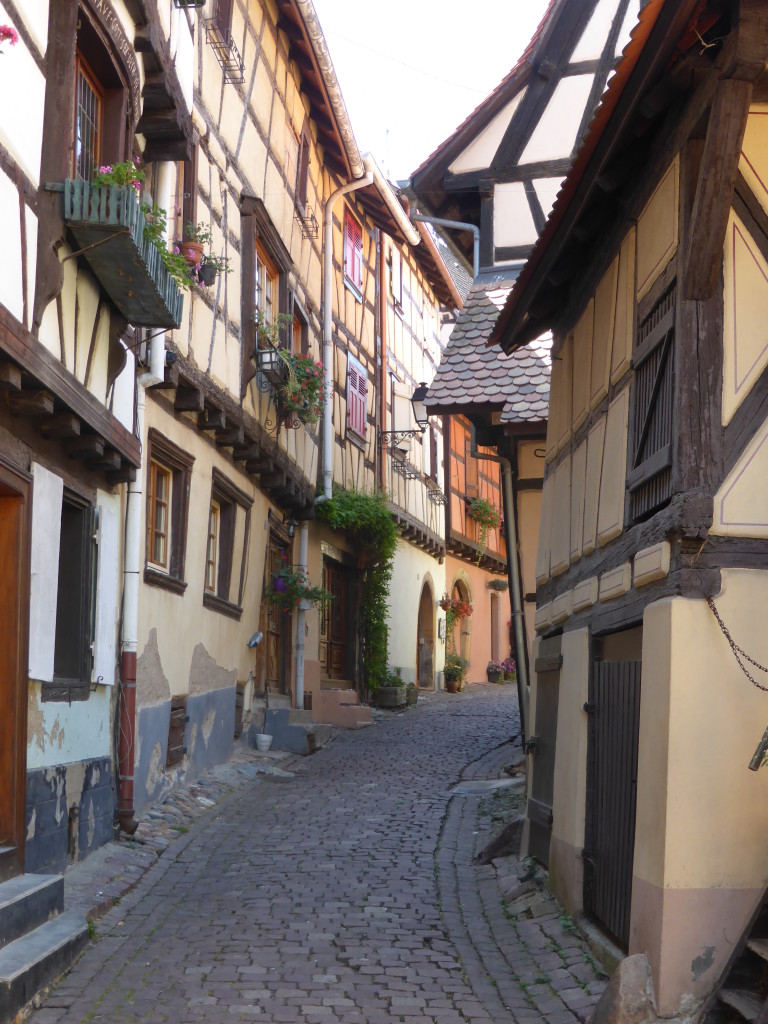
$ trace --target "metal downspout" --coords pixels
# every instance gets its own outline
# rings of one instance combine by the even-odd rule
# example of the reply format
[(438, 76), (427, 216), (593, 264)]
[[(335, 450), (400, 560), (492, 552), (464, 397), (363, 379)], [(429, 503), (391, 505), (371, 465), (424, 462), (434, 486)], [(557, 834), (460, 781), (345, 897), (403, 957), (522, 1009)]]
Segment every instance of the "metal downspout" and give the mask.
[(441, 227), (471, 231), (473, 235), (473, 279), (477, 278), (479, 273), (480, 257), (480, 228), (470, 222), (464, 222), (418, 214), (412, 214), (410, 219), (413, 221), (431, 224)]
[[(121, 829), (132, 836), (139, 824), (135, 817), (134, 796), (135, 734), (136, 710), (136, 670), (138, 635), (138, 600), (141, 559), (141, 516), (143, 504), (143, 477), (146, 467), (143, 463), (134, 481), (129, 484), (126, 514), (124, 573), (119, 705), (118, 771), (119, 779), (118, 814)], [(136, 434), (143, 445), (145, 413), (145, 389), (154, 384), (161, 383), (164, 377), (165, 355), (164, 334), (154, 336), (151, 342), (149, 371), (137, 377), (138, 386), (136, 394)]]
[[(300, 710), (304, 709), (304, 677), (305, 655), (305, 611), (300, 607), (297, 613), (297, 638), (295, 704), (295, 708)], [(308, 534), (308, 520), (303, 520), (301, 524), (299, 554), (299, 567), (306, 574), (307, 568)]]
[(324, 211), (324, 239), (323, 322), (324, 386), (323, 439), (323, 500), (330, 500), (332, 496), (333, 456), (333, 356), (332, 333), (333, 242), (333, 205), (339, 197), (373, 183), (373, 172), (367, 172), (364, 176), (337, 189), (327, 198)]
[(513, 475), (510, 460), (503, 456), (477, 452), (474, 428), (472, 432), (470, 453), (474, 458), (499, 463), (502, 469), (505, 516), (505, 537), (507, 549), (507, 566), (515, 647), (515, 657), (517, 668), (517, 685), (520, 719), (521, 741), (524, 746), (528, 735), (526, 717), (527, 706), (525, 700), (528, 686), (527, 655), (523, 627), (522, 593), (519, 569), (516, 523), (516, 507), (514, 502)]
[[(386, 385), (387, 363), (387, 310), (384, 247), (384, 234), (379, 231), (379, 304), (380, 338), (379, 398), (379, 410), (378, 415), (379, 437), (381, 442), (381, 431), (386, 430)], [(382, 491), (386, 490), (386, 450), (382, 442), (379, 446), (380, 461), (379, 470), (379, 484)]]

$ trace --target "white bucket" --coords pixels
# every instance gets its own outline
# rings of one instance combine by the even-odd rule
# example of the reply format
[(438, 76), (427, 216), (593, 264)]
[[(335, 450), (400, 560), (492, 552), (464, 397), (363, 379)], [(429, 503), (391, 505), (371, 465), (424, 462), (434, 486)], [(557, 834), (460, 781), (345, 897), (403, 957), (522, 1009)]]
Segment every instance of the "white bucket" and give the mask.
[(269, 751), (273, 737), (271, 735), (257, 734), (256, 737), (256, 746), (258, 751), (264, 752)]

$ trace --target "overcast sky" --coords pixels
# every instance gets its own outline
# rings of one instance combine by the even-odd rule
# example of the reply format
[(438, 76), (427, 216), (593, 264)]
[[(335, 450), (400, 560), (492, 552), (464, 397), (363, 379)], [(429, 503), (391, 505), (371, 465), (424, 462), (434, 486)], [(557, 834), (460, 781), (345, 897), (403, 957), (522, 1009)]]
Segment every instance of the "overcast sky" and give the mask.
[(449, 0), (364, 0), (355, 4), (347, 0), (312, 0), (328, 43), (360, 151), (371, 151), (384, 172), (393, 180), (406, 179), (416, 168), (496, 86), (516, 62), (537, 27), (547, 5), (547, 0), (475, 0), (474, 4)]

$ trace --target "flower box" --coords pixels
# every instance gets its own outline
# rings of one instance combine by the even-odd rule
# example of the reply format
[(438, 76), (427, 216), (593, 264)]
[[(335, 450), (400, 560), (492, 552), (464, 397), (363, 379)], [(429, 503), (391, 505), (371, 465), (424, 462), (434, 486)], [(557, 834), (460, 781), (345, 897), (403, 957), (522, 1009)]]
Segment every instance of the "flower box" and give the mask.
[(406, 684), (404, 683), (400, 686), (379, 686), (374, 689), (371, 694), (371, 699), (373, 704), (378, 707), (384, 707), (391, 708), (405, 706), (407, 701), (406, 692)]
[(144, 238), (145, 217), (136, 191), (129, 186), (107, 185), (92, 185), (84, 181), (68, 179), (64, 182), (64, 220), (79, 249), (106, 293), (128, 322), (135, 326), (177, 328), (182, 321), (183, 294), (163, 263), (156, 245)]

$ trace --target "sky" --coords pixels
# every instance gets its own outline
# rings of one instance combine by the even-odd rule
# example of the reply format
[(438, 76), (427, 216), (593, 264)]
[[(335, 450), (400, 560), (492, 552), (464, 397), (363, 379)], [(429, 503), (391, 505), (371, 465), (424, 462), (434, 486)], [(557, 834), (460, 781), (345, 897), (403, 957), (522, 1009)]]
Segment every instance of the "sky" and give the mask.
[(452, 0), (364, 0), (355, 4), (347, 0), (313, 0), (330, 52), (360, 151), (371, 152), (384, 172), (394, 181), (406, 179), (498, 84), (516, 62), (535, 31), (547, 6), (547, 0), (475, 0), (474, 4)]

